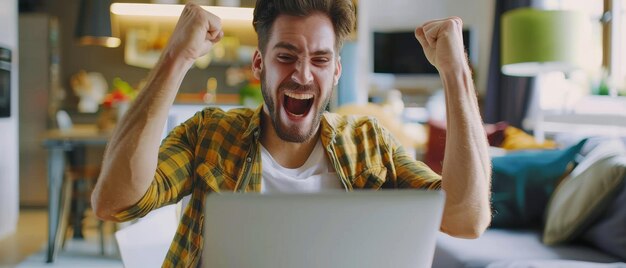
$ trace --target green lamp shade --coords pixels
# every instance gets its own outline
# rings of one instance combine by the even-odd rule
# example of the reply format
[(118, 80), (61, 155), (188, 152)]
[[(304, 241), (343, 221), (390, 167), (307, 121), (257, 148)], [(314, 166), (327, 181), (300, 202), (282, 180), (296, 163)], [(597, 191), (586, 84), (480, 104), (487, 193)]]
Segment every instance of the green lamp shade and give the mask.
[(503, 14), (501, 22), (501, 58), (502, 72), (507, 75), (518, 76), (534, 76), (538, 74), (553, 71), (569, 72), (582, 66), (583, 57), (585, 25), (586, 19), (582, 12), (558, 10), (541, 10), (529, 8), (522, 8), (509, 11)]

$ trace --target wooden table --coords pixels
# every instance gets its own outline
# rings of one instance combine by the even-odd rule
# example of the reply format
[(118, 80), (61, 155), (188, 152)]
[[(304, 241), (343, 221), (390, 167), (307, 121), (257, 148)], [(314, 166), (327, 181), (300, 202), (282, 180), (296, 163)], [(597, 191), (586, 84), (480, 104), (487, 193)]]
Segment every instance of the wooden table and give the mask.
[(43, 146), (48, 149), (48, 191), (49, 195), (48, 210), (48, 248), (46, 262), (50, 263), (53, 262), (57, 254), (62, 238), (64, 228), (66, 219), (61, 219), (65, 209), (63, 203), (67, 194), (71, 194), (68, 190), (63, 187), (66, 179), (64, 173), (66, 162), (66, 156), (65, 152), (79, 147), (96, 146), (105, 146), (111, 135), (111, 132), (102, 132), (94, 125), (75, 125), (70, 129), (63, 130), (59, 129), (49, 130), (43, 135), (42, 140)]

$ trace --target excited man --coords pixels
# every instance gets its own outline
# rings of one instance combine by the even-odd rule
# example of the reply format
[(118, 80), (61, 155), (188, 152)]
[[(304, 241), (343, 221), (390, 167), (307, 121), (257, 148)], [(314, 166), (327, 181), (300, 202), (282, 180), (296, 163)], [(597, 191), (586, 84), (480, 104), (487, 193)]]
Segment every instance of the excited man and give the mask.
[(446, 191), (446, 200), (441, 230), (451, 235), (461, 237), (477, 237), (487, 228), (491, 217), (489, 204), (490, 170), (486, 139), (462, 42), (462, 21), (457, 17), (428, 22), (414, 31), (430, 62), (438, 69), (445, 89), (448, 131), (442, 177), (438, 175), (422, 163), (412, 159), (389, 133), (374, 121), (365, 117), (342, 117), (325, 111), (342, 71), (339, 53), (343, 40), (354, 27), (354, 9), (350, 0), (257, 0), (253, 22), (258, 38), (258, 47), (252, 59), (253, 74), (261, 80), (264, 104), (255, 110), (237, 109), (226, 112), (213, 108), (205, 109), (174, 129), (160, 145), (160, 134), (183, 77), (196, 59), (209, 51), (223, 36), (220, 18), (193, 4), (186, 5), (166, 48), (144, 87), (123, 119), (118, 123), (105, 154), (103, 169), (92, 197), (94, 210), (99, 217), (106, 220), (123, 221), (143, 216), (155, 208), (178, 202), (183, 196), (191, 195), (191, 200), (185, 211), (163, 266), (195, 266), (198, 262), (202, 244), (203, 203), (207, 193), (224, 191), (253, 192), (319, 192), (327, 189), (402, 188), (442, 189)]

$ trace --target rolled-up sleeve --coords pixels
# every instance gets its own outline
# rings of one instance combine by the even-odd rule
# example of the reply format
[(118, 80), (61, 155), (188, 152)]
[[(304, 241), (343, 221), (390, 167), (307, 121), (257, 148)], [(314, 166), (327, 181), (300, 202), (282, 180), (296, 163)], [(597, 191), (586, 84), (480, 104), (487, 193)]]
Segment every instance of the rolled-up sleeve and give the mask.
[(142, 217), (151, 211), (160, 207), (178, 202), (185, 196), (191, 193), (193, 181), (193, 176), (195, 147), (198, 135), (197, 131), (199, 122), (202, 122), (203, 112), (198, 112), (191, 118), (173, 129), (163, 141), (159, 150), (158, 162), (153, 181), (144, 195), (136, 204), (112, 216), (119, 221), (127, 221)]

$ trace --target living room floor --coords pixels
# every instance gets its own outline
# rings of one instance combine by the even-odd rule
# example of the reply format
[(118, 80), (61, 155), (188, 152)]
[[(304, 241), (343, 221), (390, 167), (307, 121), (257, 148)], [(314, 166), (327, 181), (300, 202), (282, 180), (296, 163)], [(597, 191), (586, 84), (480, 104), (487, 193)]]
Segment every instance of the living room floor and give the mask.
[[(19, 215), (17, 229), (15, 233), (0, 240), (0, 268), (9, 267), (50, 267), (44, 261), (47, 242), (47, 228), (48, 218), (46, 209), (21, 208)], [(121, 266), (119, 254), (114, 246), (115, 242), (110, 238), (113, 232), (111, 224), (106, 224), (104, 229), (107, 255), (103, 256), (99, 255), (98, 235), (97, 222), (90, 211), (87, 211), (83, 230), (85, 239), (71, 239), (71, 233), (68, 237), (65, 248), (60, 250), (54, 266), (62, 266), (69, 263), (80, 266), (80, 263), (97, 263), (104, 260), (106, 265), (112, 264)], [(68, 263), (66, 259), (73, 259)]]
[(42, 247), (46, 241), (47, 231), (47, 211), (44, 209), (20, 209), (17, 231), (13, 234), (0, 240), (0, 267), (11, 267), (15, 266), (28, 257), (42, 249)]

